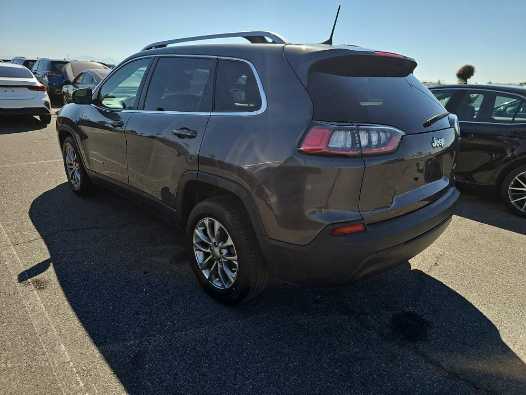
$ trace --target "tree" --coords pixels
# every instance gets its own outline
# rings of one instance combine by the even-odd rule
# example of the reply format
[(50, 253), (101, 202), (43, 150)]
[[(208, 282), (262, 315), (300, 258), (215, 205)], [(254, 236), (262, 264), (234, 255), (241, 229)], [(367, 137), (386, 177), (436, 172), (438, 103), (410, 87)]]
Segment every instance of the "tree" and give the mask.
[(457, 71), (456, 75), (458, 79), (458, 83), (463, 84), (467, 84), (468, 80), (474, 75), (475, 71), (475, 67), (471, 65), (464, 65)]

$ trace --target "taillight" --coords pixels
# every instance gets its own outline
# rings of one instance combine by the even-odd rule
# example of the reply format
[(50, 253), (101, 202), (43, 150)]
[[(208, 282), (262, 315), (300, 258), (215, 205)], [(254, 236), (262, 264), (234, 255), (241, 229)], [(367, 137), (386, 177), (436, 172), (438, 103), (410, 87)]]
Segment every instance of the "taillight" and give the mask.
[(400, 58), (404, 58), (406, 57), (397, 53), (390, 52), (384, 51), (376, 51), (373, 53), (377, 56), (389, 57)]
[(37, 85), (27, 86), (28, 89), (34, 91), (46, 91), (46, 87), (44, 85), (40, 84)]
[(356, 224), (345, 225), (337, 227), (332, 229), (330, 233), (334, 236), (340, 236), (347, 235), (355, 233), (360, 233), (366, 231), (366, 228), (364, 224), (360, 223), (356, 223)]
[(396, 151), (404, 134), (402, 131), (388, 126), (374, 125), (360, 125), (340, 127), (338, 126), (315, 126), (311, 128), (304, 138), (299, 150), (307, 154), (330, 155), (343, 155), (348, 156), (367, 155), (384, 154)]

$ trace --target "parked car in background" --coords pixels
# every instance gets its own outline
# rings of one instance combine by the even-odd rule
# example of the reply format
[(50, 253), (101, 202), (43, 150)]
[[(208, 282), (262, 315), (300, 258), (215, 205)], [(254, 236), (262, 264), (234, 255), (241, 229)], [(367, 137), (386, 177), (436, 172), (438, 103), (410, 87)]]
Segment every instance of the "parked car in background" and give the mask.
[(460, 122), (461, 140), (456, 169), (457, 182), (496, 189), (508, 207), (516, 214), (526, 217), (526, 87), (490, 85), (442, 85), (429, 88), (448, 111), (457, 115)]
[(11, 63), (23, 65), (24, 66), (30, 70), (32, 70), (33, 67), (35, 62), (36, 62), (36, 59), (28, 59), (24, 57), (16, 57), (11, 60)]
[(78, 89), (88, 88), (93, 89), (112, 71), (108, 68), (100, 68), (98, 69), (91, 69), (85, 70), (81, 72), (73, 80), (71, 84), (65, 84), (62, 89), (63, 97), (63, 103), (66, 104), (71, 102), (73, 92)]
[(99, 69), (108, 70), (109, 68), (105, 65), (99, 62), (89, 61), (71, 61), (64, 66), (63, 70), (65, 78), (65, 84), (69, 84), (81, 73), (86, 70), (91, 69)]
[(49, 124), (51, 120), (50, 109), (50, 100), (46, 91), (46, 87), (37, 80), (30, 70), (21, 65), (9, 63), (2, 63), (0, 66), (0, 115), (5, 115), (9, 116), (16, 115), (38, 116), (43, 124)]
[(48, 93), (51, 99), (60, 103), (62, 99), (62, 87), (64, 84), (65, 79), (64, 72), (64, 66), (69, 62), (66, 60), (55, 60), (44, 58), (39, 58), (34, 65), (32, 71), (38, 80), (47, 87)]
[(116, 65), (115, 64), (111, 64), (102, 62), (99, 62), (111, 69), (115, 68)]
[[(122, 62), (95, 90), (81, 88), (73, 93), (73, 103), (63, 106), (57, 118), (57, 130), (69, 185), (76, 194), (87, 193), (92, 182), (104, 183), (147, 198), (175, 216), (188, 233), (188, 249), (193, 252), (191, 265), (200, 284), (214, 297), (228, 304), (251, 298), (263, 289), (268, 274), (301, 283), (341, 284), (403, 262), (429, 246), (448, 226), (459, 194), (452, 180), (456, 152), (457, 130), (456, 116), (450, 116), (435, 98), (412, 74), (417, 62), (405, 56), (350, 46), (288, 44), (280, 36), (267, 32), (242, 32), (156, 42)], [(227, 37), (242, 37), (255, 44), (172, 46), (168, 44)]]

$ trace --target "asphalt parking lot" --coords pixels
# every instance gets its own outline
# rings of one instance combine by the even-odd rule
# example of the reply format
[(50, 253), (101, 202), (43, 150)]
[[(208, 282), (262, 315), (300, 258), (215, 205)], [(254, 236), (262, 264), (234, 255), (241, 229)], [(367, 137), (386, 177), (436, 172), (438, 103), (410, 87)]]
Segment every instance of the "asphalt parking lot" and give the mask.
[(89, 199), (78, 198), (68, 189), (53, 124), (43, 129), (36, 120), (0, 120), (0, 130), (0, 392), (5, 393), (163, 393), (168, 392), (273, 393), (277, 392), (320, 393), (376, 392), (459, 393), (486, 392), (525, 393), (526, 382), (526, 220), (510, 215), (501, 204), (487, 196), (463, 195), (451, 225), (444, 235), (424, 253), (390, 271), (348, 287), (324, 289), (303, 289), (276, 283), (258, 301), (232, 309), (215, 303), (199, 289), (182, 252), (181, 234), (141, 207), (102, 190)]

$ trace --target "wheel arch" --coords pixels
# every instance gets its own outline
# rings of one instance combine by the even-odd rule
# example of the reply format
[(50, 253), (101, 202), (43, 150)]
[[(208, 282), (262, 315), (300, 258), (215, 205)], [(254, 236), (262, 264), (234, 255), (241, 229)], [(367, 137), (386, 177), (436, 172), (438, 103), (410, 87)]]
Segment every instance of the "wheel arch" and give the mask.
[(250, 194), (244, 187), (233, 181), (212, 174), (199, 172), (189, 172), (184, 174), (179, 183), (176, 199), (176, 219), (179, 225), (184, 226), (193, 207), (200, 202), (210, 197), (226, 195), (238, 200), (248, 215), (251, 223), (259, 240), (265, 234), (263, 225), (257, 211), (255, 202)]
[(501, 190), (502, 186), (502, 184), (509, 173), (518, 167), (526, 165), (526, 154), (525, 154), (520, 157), (507, 164), (499, 171), (496, 182), (496, 185), (499, 191)]
[(82, 139), (79, 133), (75, 127), (67, 122), (68, 118), (62, 119), (57, 123), (57, 134), (59, 145), (62, 151), (62, 145), (66, 137), (70, 136), (74, 139), (80, 152), (82, 163), (89, 171), (90, 167), (88, 165), (87, 157), (82, 143)]

